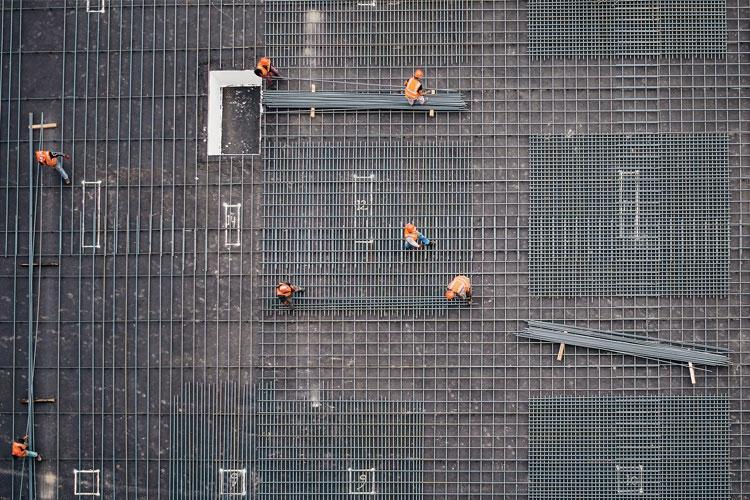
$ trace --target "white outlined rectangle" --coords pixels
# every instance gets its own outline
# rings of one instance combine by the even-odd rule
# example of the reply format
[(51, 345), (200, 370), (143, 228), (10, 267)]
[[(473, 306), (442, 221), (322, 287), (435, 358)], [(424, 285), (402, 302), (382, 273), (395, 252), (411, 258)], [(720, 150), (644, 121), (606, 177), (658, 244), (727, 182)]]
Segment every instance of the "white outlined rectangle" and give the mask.
[(100, 496), (100, 470), (98, 469), (82, 470), (74, 469), (74, 496)]
[(351, 495), (376, 495), (376, 468), (364, 469), (356, 469), (348, 468), (348, 481), (349, 485), (348, 492)]
[(241, 204), (234, 204), (224, 203), (224, 221), (225, 247), (237, 247), (241, 246)]
[(81, 221), (81, 248), (100, 248), (101, 202), (101, 185), (102, 181), (82, 181), (82, 198)]
[(247, 496), (246, 483), (246, 469), (223, 469), (219, 468), (219, 496)]
[(372, 173), (367, 176), (352, 174), (354, 186), (353, 193), (354, 191), (354, 225), (357, 229), (358, 238), (353, 242), (359, 246), (363, 244), (370, 245), (375, 241), (371, 238), (370, 231), (370, 220), (372, 216), (374, 181), (376, 175)]
[(105, 0), (86, 0), (86, 9), (87, 13), (105, 13)]
[[(251, 70), (217, 70), (209, 71), (208, 94), (207, 135), (207, 155), (222, 155), (223, 117), (223, 87), (261, 87), (262, 79)], [(262, 115), (262, 90), (261, 88), (260, 113)], [(259, 127), (259, 138), (262, 133), (262, 127)], [(257, 155), (261, 152), (251, 154)]]
[(618, 170), (619, 212), (619, 238), (640, 240), (640, 170)]

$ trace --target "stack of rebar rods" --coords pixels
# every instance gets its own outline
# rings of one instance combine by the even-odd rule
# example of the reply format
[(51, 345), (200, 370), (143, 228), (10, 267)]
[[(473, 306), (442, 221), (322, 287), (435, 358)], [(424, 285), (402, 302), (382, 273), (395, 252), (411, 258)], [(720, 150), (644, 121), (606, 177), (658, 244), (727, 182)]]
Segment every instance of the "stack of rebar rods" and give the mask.
[(418, 104), (410, 105), (402, 94), (335, 92), (319, 92), (275, 91), (271, 90), (263, 92), (263, 104), (268, 109), (307, 109), (311, 108), (333, 110), (375, 110), (416, 111), (427, 112), (431, 109), (437, 111), (462, 111), (466, 109), (466, 104), (461, 93), (440, 93), (426, 96), (427, 102), (423, 105)]
[(714, 366), (725, 366), (729, 365), (728, 350), (703, 345), (664, 341), (634, 334), (597, 330), (538, 321), (528, 321), (528, 328), (515, 334), (519, 337), (609, 351), (617, 353), (645, 358)]

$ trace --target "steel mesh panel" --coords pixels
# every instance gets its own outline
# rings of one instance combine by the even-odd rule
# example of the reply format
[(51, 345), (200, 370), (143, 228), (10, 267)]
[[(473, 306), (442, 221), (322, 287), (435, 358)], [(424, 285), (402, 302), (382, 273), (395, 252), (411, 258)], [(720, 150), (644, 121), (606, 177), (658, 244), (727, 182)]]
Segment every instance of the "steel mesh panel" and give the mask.
[[(267, 308), (277, 308), (277, 302), (272, 296), (274, 286), (282, 279), (304, 287), (307, 291), (294, 297), (295, 308), (348, 310), (459, 307), (459, 302), (447, 302), (441, 294), (454, 274), (468, 274), (471, 254), (471, 178), (468, 146), (459, 143), (417, 145), (399, 141), (376, 143), (267, 142), (264, 152), (264, 183), (263, 282), (268, 293)], [(402, 250), (402, 226), (411, 221), (434, 242), (434, 248), (423, 250)]]
[(310, 67), (327, 68), (337, 66), (344, 59), (349, 67), (373, 67), (441, 65), (457, 63), (464, 51), (470, 25), (467, 18), (469, 2), (465, 0), (420, 0), (412, 2), (385, 2), (381, 0), (304, 0), (298, 1), (270, 0), (266, 2), (265, 42), (268, 52), (281, 67)]
[[(220, 496), (220, 470), (251, 471), (252, 450), (251, 433), (251, 407), (252, 389), (250, 385), (223, 382), (219, 384), (187, 384), (179, 395), (174, 396), (171, 417), (169, 456), (170, 484), (170, 498), (214, 499)], [(236, 491), (250, 487), (240, 481), (232, 485), (225, 485), (224, 491)]]
[(688, 2), (675, 0), (630, 0), (622, 2), (605, 2), (594, 0), (581, 0), (570, 2), (562, 2), (555, 0), (531, 0), (529, 4), (529, 54), (537, 56), (599, 56), (628, 55), (721, 55), (726, 53), (726, 0), (697, 0)]
[(720, 134), (706, 135), (577, 136), (530, 136), (531, 185), (530, 234), (530, 288), (533, 295), (581, 295), (604, 294), (665, 295), (726, 294), (728, 277), (728, 181), (727, 136)]
[(729, 499), (729, 404), (726, 396), (700, 396), (696, 397), (666, 397), (532, 398), (529, 402), (529, 498), (534, 499), (690, 498), (701, 499)]
[(422, 498), (422, 457), (424, 415), (421, 403), (400, 401), (345, 401), (322, 398), (316, 401), (277, 399), (273, 388), (261, 387), (256, 395), (257, 473), (260, 479), (256, 498), (287, 498), (291, 495), (302, 495), (306, 498), (348, 498), (354, 495), (372, 495), (381, 498)]

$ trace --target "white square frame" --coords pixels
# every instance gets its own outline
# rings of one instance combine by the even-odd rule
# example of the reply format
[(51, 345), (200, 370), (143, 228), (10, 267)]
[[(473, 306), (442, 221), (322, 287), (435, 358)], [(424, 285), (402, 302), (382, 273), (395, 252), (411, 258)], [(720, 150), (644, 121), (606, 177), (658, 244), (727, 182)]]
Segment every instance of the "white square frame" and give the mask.
[[(74, 469), (74, 496), (100, 496), (100, 469), (92, 469), (82, 470)], [(94, 477), (92, 479), (95, 489), (93, 492), (82, 492), (78, 490), (79, 484), (79, 475), (90, 474)]]
[[(247, 496), (247, 469), (227, 469), (219, 468), (219, 496), (240, 496), (244, 497)], [(226, 485), (225, 480), (226, 474), (238, 473), (240, 475), (242, 483), (242, 491), (238, 493), (236, 492), (229, 492), (225, 491)]]
[[(209, 70), (208, 95), (207, 132), (207, 155), (212, 156), (257, 156), (261, 152), (240, 154), (232, 153), (222, 153), (223, 87), (259, 87), (261, 95), (259, 104), (260, 112), (258, 116), (262, 115), (262, 79), (251, 70)], [(259, 126), (259, 145), (262, 138), (262, 127)]]
[[(349, 495), (376, 495), (376, 470), (374, 467), (367, 469), (356, 469), (348, 468), (348, 491)], [(357, 489), (357, 481), (362, 474), (365, 473), (368, 481), (371, 481), (371, 489), (364, 491)], [(371, 477), (368, 475), (371, 474)]]
[[(105, 13), (105, 0), (86, 0), (86, 9), (87, 13)], [(96, 2), (96, 9), (92, 9), (92, 2)]]

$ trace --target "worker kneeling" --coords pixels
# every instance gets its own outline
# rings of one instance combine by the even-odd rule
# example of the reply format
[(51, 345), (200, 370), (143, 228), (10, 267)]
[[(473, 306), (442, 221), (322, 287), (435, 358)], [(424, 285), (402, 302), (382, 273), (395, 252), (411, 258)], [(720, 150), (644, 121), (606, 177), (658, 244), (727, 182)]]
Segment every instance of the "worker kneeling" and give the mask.
[(276, 287), (276, 295), (281, 305), (291, 305), (291, 299), (295, 293), (304, 293), (304, 288), (299, 287), (287, 282), (280, 282)]
[(261, 57), (259, 60), (255, 70), (254, 69), (255, 74), (263, 79), (266, 83), (267, 88), (273, 87), (274, 83), (274, 78), (280, 77), (280, 73), (271, 63), (270, 58), (266, 57)]
[(472, 301), (472, 289), (470, 279), (463, 275), (458, 275), (452, 280), (444, 294), (444, 295), (447, 300), (452, 300), (457, 296), (464, 300), (470, 305)]
[(416, 249), (420, 249), (431, 246), (432, 242), (420, 232), (419, 232), (414, 224), (408, 223), (403, 227), (403, 236), (404, 242), (403, 247), (405, 250)]
[(65, 184), (70, 184), (71, 182), (67, 173), (58, 162), (58, 158), (70, 159), (70, 156), (64, 153), (44, 150), (36, 150), (35, 155), (36, 161), (41, 165), (55, 169), (63, 180)]
[(414, 72), (414, 76), (405, 82), (404, 94), (409, 104), (412, 105), (416, 102), (424, 105), (427, 99), (424, 96), (426, 92), (422, 85), (421, 80), (424, 76), (424, 73), (420, 68)]

